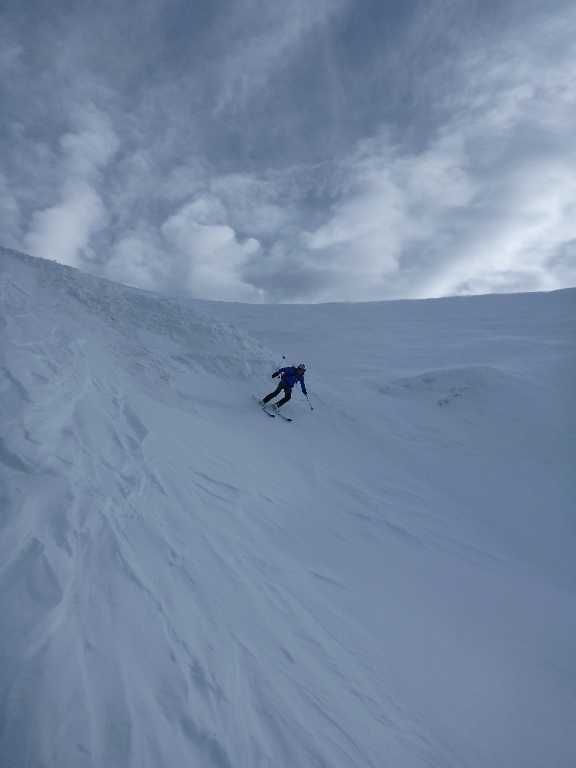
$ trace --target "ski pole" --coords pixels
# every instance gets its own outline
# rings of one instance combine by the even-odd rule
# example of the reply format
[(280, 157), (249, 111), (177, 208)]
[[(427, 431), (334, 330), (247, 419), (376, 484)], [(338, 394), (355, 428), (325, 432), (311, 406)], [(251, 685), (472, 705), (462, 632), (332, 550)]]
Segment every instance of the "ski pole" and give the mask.
[(305, 394), (306, 397), (309, 403), (311, 411), (312, 410), (314, 410), (313, 406), (311, 405), (307, 394)]
[(279, 369), (282, 364), (282, 360), (283, 361), (285, 360), (285, 356), (282, 356), (282, 358), (280, 362), (276, 367), (276, 372)]

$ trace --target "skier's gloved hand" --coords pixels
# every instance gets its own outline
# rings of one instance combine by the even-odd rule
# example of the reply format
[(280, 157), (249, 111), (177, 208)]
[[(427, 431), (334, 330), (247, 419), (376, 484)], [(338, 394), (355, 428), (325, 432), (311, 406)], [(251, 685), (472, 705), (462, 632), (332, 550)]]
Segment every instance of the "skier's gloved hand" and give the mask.
[(278, 371), (272, 374), (272, 378), (275, 378), (279, 376), (279, 372)]
[(305, 390), (303, 390), (303, 394), (306, 395), (307, 395), (307, 391)]

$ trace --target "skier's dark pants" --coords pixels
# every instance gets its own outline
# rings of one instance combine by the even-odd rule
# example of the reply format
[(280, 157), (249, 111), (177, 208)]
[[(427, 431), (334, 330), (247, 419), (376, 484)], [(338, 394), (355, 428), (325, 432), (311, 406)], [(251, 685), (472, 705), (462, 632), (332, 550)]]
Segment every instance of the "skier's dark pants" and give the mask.
[(281, 391), (284, 390), (284, 397), (279, 401), (275, 404), (279, 407), (283, 405), (291, 399), (292, 390), (288, 385), (281, 382), (275, 391), (269, 394), (263, 398), (263, 402), (266, 403), (270, 401), (273, 398), (280, 394)]

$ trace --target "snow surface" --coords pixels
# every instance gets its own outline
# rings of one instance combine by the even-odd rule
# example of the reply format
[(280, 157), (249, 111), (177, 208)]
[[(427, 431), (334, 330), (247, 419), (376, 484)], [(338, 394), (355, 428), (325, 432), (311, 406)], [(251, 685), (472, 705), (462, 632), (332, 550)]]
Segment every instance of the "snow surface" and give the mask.
[[(2, 345), (0, 575), (0, 763), (1, 767), (276, 768), (572, 767), (576, 763), (575, 458), (575, 291), (362, 304), (263, 306), (184, 301), (133, 289), (3, 249), (0, 256)], [(270, 374), (281, 357), (308, 365), (307, 384), (314, 411), (298, 391), (285, 409), (293, 423), (265, 417), (252, 398), (274, 388)]]

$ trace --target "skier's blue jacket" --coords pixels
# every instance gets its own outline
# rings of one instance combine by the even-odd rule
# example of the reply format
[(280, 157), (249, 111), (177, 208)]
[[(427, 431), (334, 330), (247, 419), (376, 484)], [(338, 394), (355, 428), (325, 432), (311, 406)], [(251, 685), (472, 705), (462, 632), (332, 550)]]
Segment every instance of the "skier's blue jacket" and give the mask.
[(304, 393), (306, 392), (306, 388), (303, 374), (299, 373), (295, 367), (290, 366), (278, 370), (277, 374), (281, 376), (282, 381), (292, 389), (298, 381), (299, 382)]

